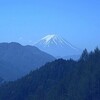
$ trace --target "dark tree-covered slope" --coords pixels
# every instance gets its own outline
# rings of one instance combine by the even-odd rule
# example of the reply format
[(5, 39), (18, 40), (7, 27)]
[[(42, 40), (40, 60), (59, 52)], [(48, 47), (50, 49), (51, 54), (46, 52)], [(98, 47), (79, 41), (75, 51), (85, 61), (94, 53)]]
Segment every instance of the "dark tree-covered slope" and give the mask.
[(36, 70), (32, 72), (28, 75), (14, 82), (5, 83), (0, 86), (0, 100), (100, 100), (100, 51), (97, 47), (94, 51), (95, 52), (88, 53), (87, 50), (84, 50), (84, 51), (79, 60), (79, 61), (68, 60), (68, 61), (61, 59), (48, 63), (39, 69)]

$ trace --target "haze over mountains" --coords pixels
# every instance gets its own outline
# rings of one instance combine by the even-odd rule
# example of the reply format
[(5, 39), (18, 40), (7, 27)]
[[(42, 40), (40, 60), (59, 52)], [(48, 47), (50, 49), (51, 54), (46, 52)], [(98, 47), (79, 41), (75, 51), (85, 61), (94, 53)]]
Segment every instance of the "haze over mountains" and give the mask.
[(65, 61), (67, 60), (60, 59), (46, 64), (39, 69), (36, 70), (32, 72), (26, 76), (14, 82), (11, 82), (3, 84), (0, 87), (0, 100), (100, 100), (100, 51), (97, 47), (94, 52), (88, 53), (85, 49), (78, 61), (70, 60), (72, 59)]
[(65, 39), (55, 34), (51, 34), (53, 35), (48, 35), (39, 40), (36, 44), (35, 42), (35, 46), (42, 50), (43, 51), (44, 51), (58, 58), (62, 58), (69, 57), (69, 58), (75, 55), (75, 56), (78, 55), (79, 56), (81, 52), (79, 48), (76, 47), (69, 42)]
[(74, 46), (66, 40), (59, 36), (54, 34), (50, 35), (48, 35), (43, 38), (33, 46), (28, 45), (24, 46), (20, 44), (15, 42), (7, 43), (0, 43), (0, 77), (6, 81), (16, 80), (16, 79), (20, 78), (25, 75), (29, 73), (31, 71), (37, 68), (38, 68), (48, 62), (55, 60), (55, 58), (62, 58), (66, 59), (73, 58), (78, 59), (80, 55), (80, 50), (76, 47)]
[[(37, 43), (36, 44), (37, 47), (28, 45), (24, 46), (18, 43), (13, 42), (9, 43), (0, 43), (0, 100), (52, 100), (100, 100), (100, 51), (97, 47), (93, 52), (87, 53), (89, 52), (85, 49), (82, 54), (80, 58), (76, 62), (72, 59), (66, 60), (61, 59), (57, 59), (51, 55), (56, 55), (54, 56), (60, 55), (61, 57), (65, 57), (69, 54), (71, 58), (70, 54), (77, 54), (81, 51), (80, 50), (64, 39), (56, 35), (47, 35), (47, 36), (43, 38)], [(37, 48), (39, 46), (43, 48), (41, 50)], [(51, 54), (45, 53), (47, 50), (51, 50), (47, 52)]]
[(43, 65), (47, 62), (53, 61), (55, 58), (52, 56), (40, 50), (36, 47), (27, 45), (28, 46), (22, 46), (21, 44), (13, 42), (9, 43), (0, 43), (0, 77), (4, 79), (5, 81), (14, 80), (20, 78), (25, 75), (29, 73), (31, 71), (38, 68)]
[(100, 100), (100, 0), (0, 0), (0, 100)]

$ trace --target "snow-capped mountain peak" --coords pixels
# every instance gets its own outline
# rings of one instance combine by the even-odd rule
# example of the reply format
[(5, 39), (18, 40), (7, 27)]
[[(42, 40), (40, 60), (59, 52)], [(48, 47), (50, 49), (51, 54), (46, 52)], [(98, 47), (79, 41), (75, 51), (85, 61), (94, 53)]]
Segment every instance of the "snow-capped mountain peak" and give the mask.
[(74, 49), (76, 49), (73, 45), (63, 38), (55, 34), (50, 34), (52, 35), (48, 35), (44, 37), (38, 42), (34, 45), (38, 45), (39, 44), (45, 47), (54, 46), (52, 45), (62, 47), (64, 46), (68, 46)]
[(53, 35), (48, 35), (44, 37), (37, 43), (35, 44), (44, 44), (45, 46), (46, 48), (46, 46), (57, 45), (62, 46), (64, 42), (63, 43), (64, 40), (60, 37), (55, 34), (51, 34)]
[(39, 39), (41, 40), (36, 43), (35, 42), (35, 46), (42, 50), (43, 51), (44, 51), (51, 54), (51, 55), (56, 56), (63, 56), (71, 54), (75, 54), (73, 53), (78, 52), (78, 49), (65, 39), (60, 36), (59, 36), (55, 34), (50, 34), (52, 35), (48, 35), (44, 37), (41, 39)]
[(56, 35), (54, 34), (52, 35), (48, 35), (42, 38), (41, 40), (46, 40), (44, 41), (48, 42), (56, 37)]
[(63, 44), (60, 44), (64, 42), (59, 38), (61, 37), (59, 37), (55, 34), (51, 34), (53, 35), (48, 35), (42, 38), (40, 41), (41, 42), (44, 44), (46, 45), (44, 46), (49, 46), (54, 44), (55, 45), (61, 45)]
[(52, 45), (56, 46), (54, 45), (62, 47), (65, 43), (63, 38), (62, 38), (55, 34), (51, 34), (53, 35), (48, 35), (44, 37), (38, 42), (34, 45), (36, 45), (39, 44), (45, 47), (54, 46)]

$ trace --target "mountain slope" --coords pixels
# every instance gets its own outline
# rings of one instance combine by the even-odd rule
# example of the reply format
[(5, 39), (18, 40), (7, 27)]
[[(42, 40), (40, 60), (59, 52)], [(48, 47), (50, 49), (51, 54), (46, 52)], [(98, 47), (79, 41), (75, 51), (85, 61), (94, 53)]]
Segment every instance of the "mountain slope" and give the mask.
[[(73, 66), (74, 63), (74, 61), (70, 62), (70, 61), (65, 62), (67, 61), (60, 59), (62, 60), (58, 60), (51, 63), (49, 63), (44, 66), (38, 70), (31, 72), (30, 74), (23, 78), (15, 82), (12, 82), (2, 86), (1, 88), (0, 86), (0, 100), (40, 100), (41, 97), (41, 100), (61, 100), (62, 96), (61, 98), (58, 97), (62, 94), (63, 96), (66, 94), (61, 93), (60, 89), (62, 89), (62, 85), (61, 87), (59, 87), (62, 83), (67, 78), (68, 81), (67, 75), (68, 77), (70, 72), (71, 72), (72, 68), (73, 67), (75, 67), (75, 65)], [(67, 83), (66, 81), (66, 86), (67, 84)], [(57, 94), (59, 93), (60, 95)]]
[(0, 86), (0, 100), (40, 100), (100, 100), (100, 50), (96, 49), (95, 51), (90, 53), (90, 54), (85, 50), (82, 55), (79, 61), (68, 60), (68, 61), (60, 59), (47, 64), (39, 69), (32, 72), (28, 75), (19, 80), (18, 80), (14, 82), (6, 83)]
[(61, 57), (71, 55), (79, 54), (80, 52), (81, 51), (66, 40), (61, 37), (58, 36), (54, 34), (52, 35), (48, 35), (41, 39), (39, 42), (35, 43), (35, 47), (36, 46), (42, 50), (46, 52), (51, 54), (52, 55), (56, 57), (60, 57), (59, 56)]
[(0, 73), (1, 77), (5, 79), (6, 80), (14, 80), (21, 77), (22, 76), (28, 73), (32, 70), (37, 69), (35, 68), (39, 67), (47, 62), (51, 61), (55, 59), (54, 57), (46, 53), (41, 51), (37, 48), (36, 47), (27, 45), (28, 46), (23, 46), (18, 43), (11, 42), (13, 43), (0, 43)]

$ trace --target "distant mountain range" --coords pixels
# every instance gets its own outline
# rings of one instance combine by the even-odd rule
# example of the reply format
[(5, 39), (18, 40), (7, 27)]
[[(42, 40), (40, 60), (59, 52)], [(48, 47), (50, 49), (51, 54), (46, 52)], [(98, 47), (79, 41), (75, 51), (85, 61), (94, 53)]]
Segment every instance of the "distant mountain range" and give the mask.
[(4, 79), (5, 81), (14, 80), (19, 78), (27, 74), (31, 71), (38, 68), (42, 65), (43, 65), (48, 62), (53, 61), (55, 58), (52, 56), (40, 50), (36, 47), (27, 45), (28, 46), (23, 46), (20, 44), (18, 43), (12, 42), (10, 43), (0, 43), (0, 77)]
[(65, 57), (65, 56), (80, 55), (81, 52), (80, 49), (79, 49), (63, 38), (57, 35), (53, 34), (52, 35), (48, 35), (39, 40), (38, 42), (34, 44), (34, 45), (43, 51), (44, 51), (58, 58), (58, 57), (61, 58)]

